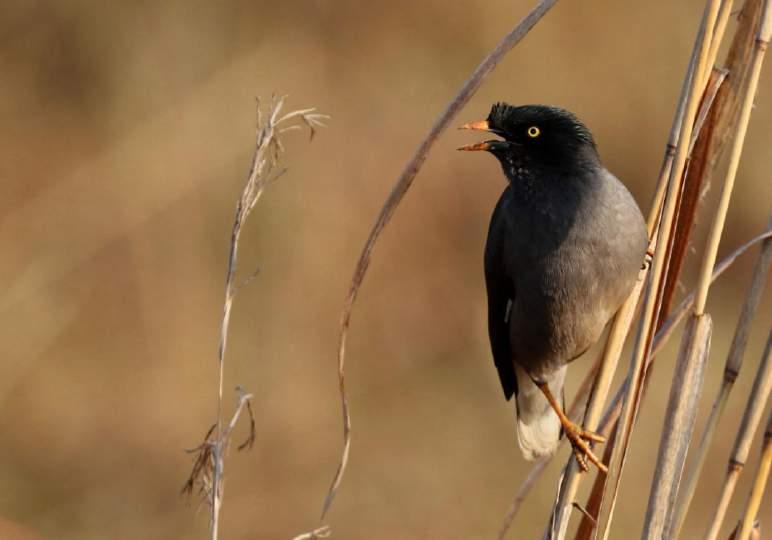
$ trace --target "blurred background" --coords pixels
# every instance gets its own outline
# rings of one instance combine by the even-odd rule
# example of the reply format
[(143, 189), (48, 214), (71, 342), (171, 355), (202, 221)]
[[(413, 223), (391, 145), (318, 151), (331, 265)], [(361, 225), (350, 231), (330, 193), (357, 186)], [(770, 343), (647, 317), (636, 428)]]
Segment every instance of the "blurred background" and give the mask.
[[(192, 463), (184, 449), (197, 445), (216, 415), (216, 355), (230, 227), (254, 146), (255, 97), (289, 93), (288, 108), (315, 107), (333, 117), (310, 145), (306, 133), (285, 136), (287, 174), (266, 192), (242, 235), (240, 269), (244, 278), (258, 266), (261, 274), (236, 298), (227, 363), (227, 404), (237, 383), (253, 393), (258, 435), (254, 451), (229, 454), (221, 538), (288, 538), (313, 527), (340, 454), (341, 430), (335, 371), (338, 317), (356, 259), (383, 200), (413, 150), (477, 63), (532, 6), (532, 1), (445, 2), (438, 0), (375, 2), (344, 0), (110, 2), (5, 0), (0, 8), (0, 338), (3, 353), (0, 365), (0, 538), (91, 539), (206, 538), (207, 513), (178, 495)], [(505, 182), (491, 156), (457, 153), (455, 147), (472, 141), (469, 133), (450, 131), (439, 141), (380, 242), (355, 309), (348, 349), (348, 381), (354, 428), (350, 466), (328, 520), (337, 538), (493, 538), (520, 482), (530, 469), (517, 448), (512, 404), (504, 402), (487, 344), (481, 255), (490, 214)], [(615, 2), (560, 3), (490, 76), (456, 123), (483, 118), (494, 100), (561, 105), (575, 112), (592, 128), (607, 166), (626, 182), (646, 213), (702, 8), (702, 1)], [(769, 140), (772, 123), (772, 67), (766, 65), (719, 257), (764, 228), (772, 199)], [(672, 372), (676, 338), (658, 363), (635, 437), (612, 536), (639, 535)], [(704, 532), (772, 317), (768, 291), (751, 336), (744, 365), (684, 533), (688, 539)], [(757, 249), (736, 263), (711, 292), (709, 308), (716, 325), (705, 396), (713, 398)], [(520, 512), (512, 538), (536, 538), (542, 532), (567, 451), (564, 447)], [(746, 499), (758, 459), (757, 440), (726, 520), (733, 523)], [(718, 188), (708, 195), (693, 246), (700, 253)], [(576, 362), (569, 371), (568, 396), (574, 395), (590, 357)], [(697, 255), (690, 255), (679, 298), (694, 285)], [(771, 527), (772, 508), (766, 504), (761, 517)], [(703, 404), (698, 431), (709, 407)]]

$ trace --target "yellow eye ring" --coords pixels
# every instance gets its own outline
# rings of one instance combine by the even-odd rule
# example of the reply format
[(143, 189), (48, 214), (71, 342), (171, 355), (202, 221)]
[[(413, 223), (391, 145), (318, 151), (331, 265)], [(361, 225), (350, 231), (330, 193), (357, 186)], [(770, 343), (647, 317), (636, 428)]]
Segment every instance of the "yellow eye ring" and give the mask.
[(537, 126), (532, 126), (527, 129), (527, 133), (528, 137), (532, 138), (536, 138), (540, 136), (541, 131), (540, 130)]

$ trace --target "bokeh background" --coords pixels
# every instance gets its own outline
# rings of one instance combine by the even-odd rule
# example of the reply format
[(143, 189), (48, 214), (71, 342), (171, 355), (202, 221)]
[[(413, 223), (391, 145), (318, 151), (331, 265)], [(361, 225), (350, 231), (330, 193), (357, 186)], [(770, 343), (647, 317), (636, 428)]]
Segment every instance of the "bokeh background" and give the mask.
[[(289, 93), (288, 108), (315, 107), (333, 118), (310, 145), (306, 134), (285, 137), (287, 174), (265, 194), (242, 236), (241, 275), (260, 267), (260, 274), (235, 300), (225, 389), (239, 384), (256, 394), (257, 441), (253, 451), (229, 455), (222, 538), (288, 538), (314, 526), (340, 453), (341, 433), (335, 364), (338, 315), (356, 259), (384, 197), (414, 148), (479, 60), (531, 7), (531, 1), (336, 0), (119, 2), (5, 0), (0, 7), (0, 420), (0, 538), (91, 539), (206, 538), (207, 514), (178, 495), (192, 462), (184, 450), (197, 444), (216, 415), (217, 344), (230, 226), (254, 145), (254, 97)], [(451, 131), (441, 138), (379, 245), (355, 310), (348, 350), (348, 377), (355, 436), (349, 469), (329, 519), (337, 538), (492, 538), (528, 466), (517, 449), (512, 405), (503, 400), (487, 344), (481, 256), (489, 215), (505, 183), (493, 158), (454, 152), (471, 134)], [(457, 121), (482, 119), (493, 101), (557, 103), (576, 112), (594, 131), (604, 160), (647, 209), (702, 6), (699, 0), (635, 2), (561, 2), (499, 66)], [(771, 204), (772, 69), (765, 69), (721, 253), (763, 230)], [(674, 344), (661, 359), (640, 419), (616, 515), (615, 538), (639, 535), (673, 366)], [(768, 292), (751, 336), (744, 366), (686, 528), (687, 539), (703, 533), (772, 317)], [(713, 398), (755, 254), (742, 258), (713, 289), (708, 307), (717, 325), (705, 395)], [(520, 513), (511, 538), (536, 538), (543, 529), (566, 451), (564, 447)], [(756, 442), (728, 519), (736, 519), (758, 459)], [(716, 189), (708, 195), (693, 247), (701, 252)], [(588, 365), (585, 358), (570, 369), (569, 396), (573, 394)], [(690, 255), (680, 295), (693, 287), (697, 255)], [(772, 507), (764, 505), (762, 520), (772, 527)]]

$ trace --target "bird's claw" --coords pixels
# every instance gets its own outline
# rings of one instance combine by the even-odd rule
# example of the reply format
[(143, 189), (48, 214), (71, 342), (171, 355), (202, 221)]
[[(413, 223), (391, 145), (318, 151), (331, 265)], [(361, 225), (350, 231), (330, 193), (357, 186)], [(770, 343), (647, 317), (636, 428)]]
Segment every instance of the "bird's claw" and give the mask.
[(589, 471), (588, 460), (604, 473), (608, 472), (607, 468), (593, 452), (589, 446), (588, 441), (602, 443), (606, 441), (605, 437), (593, 432), (586, 430), (572, 423), (569, 425), (564, 425), (564, 429), (567, 437), (571, 443), (575, 457), (580, 468), (584, 472)]

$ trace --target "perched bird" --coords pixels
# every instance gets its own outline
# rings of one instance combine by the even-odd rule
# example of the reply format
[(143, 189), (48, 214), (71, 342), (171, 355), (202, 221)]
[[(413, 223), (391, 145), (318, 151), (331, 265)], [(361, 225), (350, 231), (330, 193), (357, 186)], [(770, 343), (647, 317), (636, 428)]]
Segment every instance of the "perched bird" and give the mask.
[(526, 460), (549, 454), (555, 451), (562, 431), (570, 441), (582, 470), (587, 470), (587, 458), (605, 472), (606, 468), (591, 450), (587, 441), (604, 442), (604, 438), (573, 423), (563, 411), (563, 389), (568, 363), (580, 356), (600, 338), (604, 328), (630, 293), (644, 261), (648, 241), (644, 219), (633, 197), (622, 183), (602, 165), (591, 133), (570, 111), (539, 105), (512, 106), (501, 102), (493, 106), (486, 120), (468, 123), (461, 128), (488, 131), (502, 138), (465, 146), (458, 150), (490, 152), (499, 160), (508, 183), (492, 215), (484, 256), (489, 336), (495, 365), (507, 400), (515, 395), (518, 441)]

